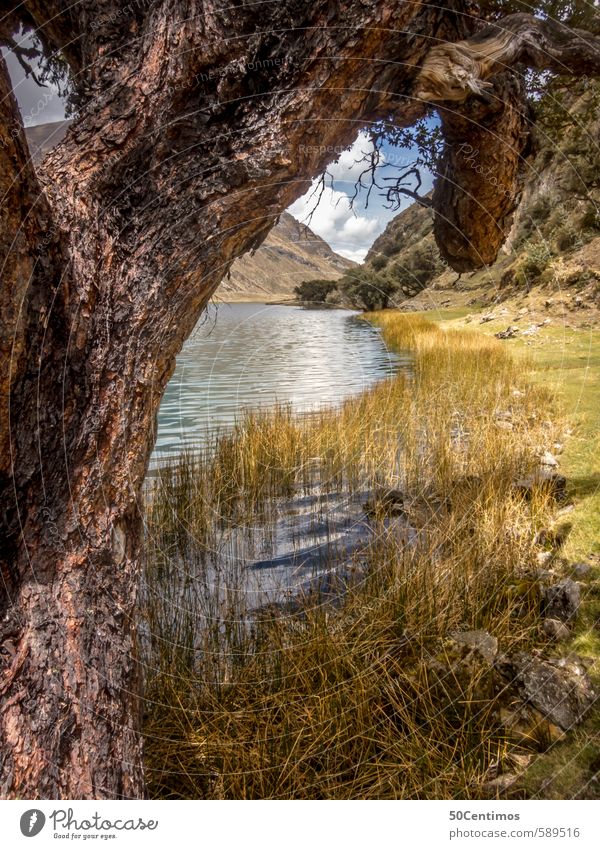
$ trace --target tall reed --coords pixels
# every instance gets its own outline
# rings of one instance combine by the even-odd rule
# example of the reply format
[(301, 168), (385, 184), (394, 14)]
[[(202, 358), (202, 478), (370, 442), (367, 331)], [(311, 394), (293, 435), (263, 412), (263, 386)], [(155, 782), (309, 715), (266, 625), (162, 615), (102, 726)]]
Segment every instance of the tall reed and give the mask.
[[(532, 386), (499, 343), (472, 332), (444, 332), (423, 319), (390, 311), (370, 315), (390, 347), (413, 352), (413, 376), (397, 375), (338, 407), (299, 417), (286, 407), (244, 413), (232, 432), (215, 434), (205, 451), (185, 454), (151, 481), (147, 499), (147, 550), (142, 637), (147, 682), (145, 740), (148, 783), (153, 796), (184, 798), (447, 798), (477, 795), (489, 765), (510, 757), (481, 668), (443, 685), (431, 676), (450, 630), (487, 629), (508, 649), (531, 645), (539, 630), (534, 536), (552, 509), (544, 493), (525, 501), (514, 488), (515, 480), (530, 473), (559, 426), (551, 395), (542, 388)], [(359, 498), (370, 492), (372, 532), (366, 545), (353, 555), (335, 604), (316, 593), (292, 604), (254, 604), (240, 546), (246, 532), (271, 535), (282, 505), (310, 491), (321, 496), (315, 523), (328, 513), (326, 494), (342, 491)], [(402, 490), (404, 518), (391, 521), (385, 510), (385, 492)]]

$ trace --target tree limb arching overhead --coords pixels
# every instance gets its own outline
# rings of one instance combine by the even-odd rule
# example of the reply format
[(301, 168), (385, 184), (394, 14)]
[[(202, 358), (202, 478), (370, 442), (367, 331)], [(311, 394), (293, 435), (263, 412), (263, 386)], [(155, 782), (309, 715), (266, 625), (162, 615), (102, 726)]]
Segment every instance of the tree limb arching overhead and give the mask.
[[(34, 171), (3, 61), (0, 74), (0, 186), (2, 193), (0, 341), (3, 356), (0, 380), (0, 512), (3, 528), (0, 624), (0, 793), (1, 797), (100, 798), (144, 795), (139, 722), (140, 673), (136, 660), (135, 611), (141, 525), (137, 501), (153, 441), (156, 411), (179, 350), (233, 259), (262, 240), (277, 217), (369, 122), (392, 117), (397, 125), (409, 126), (430, 108), (419, 71), (437, 45), (465, 41), (480, 27), (470, 3), (427, 4), (401, 0), (289, 0), (236, 5), (218, 0), (84, 0), (75, 4), (62, 0), (0, 1), (0, 37), (13, 37), (19, 25), (35, 29), (48, 55), (59, 54), (71, 70), (79, 112), (64, 141)], [(434, 197), (437, 238), (450, 263), (460, 269), (491, 261), (503, 239), (518, 196), (519, 173), (529, 138), (518, 73), (492, 66), (488, 97), (436, 101), (448, 143)], [(577, 57), (549, 25), (547, 60), (530, 46), (519, 54), (519, 61), (553, 69), (558, 61), (577, 71)], [(496, 187), (456, 151), (465, 144), (502, 160)], [(537, 23), (518, 15), (509, 26), (519, 45)], [(590, 52), (588, 73), (600, 71), (600, 64)]]

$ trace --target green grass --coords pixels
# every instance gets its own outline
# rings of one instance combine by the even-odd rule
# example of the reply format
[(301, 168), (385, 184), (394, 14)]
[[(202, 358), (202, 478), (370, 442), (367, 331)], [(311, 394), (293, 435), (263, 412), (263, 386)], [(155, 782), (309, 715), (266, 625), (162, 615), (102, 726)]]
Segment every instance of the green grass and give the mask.
[[(600, 334), (597, 330), (548, 329), (541, 340), (528, 349), (534, 379), (554, 389), (573, 425), (574, 432), (566, 442), (560, 465), (569, 481), (569, 492), (576, 508), (568, 517), (573, 526), (563, 552), (570, 561), (588, 561), (594, 565), (593, 579), (588, 583), (584, 596), (583, 611), (570, 648), (594, 662), (590, 671), (600, 693), (600, 571), (596, 559), (589, 556), (600, 552)], [(569, 798), (576, 794), (586, 798), (600, 798), (599, 782), (593, 780), (594, 771), (591, 766), (600, 754), (600, 711), (596, 711), (568, 742), (558, 745), (535, 763), (529, 772), (526, 786), (530, 795), (543, 798)]]
[[(507, 341), (505, 345), (526, 368), (531, 381), (552, 389), (573, 432), (564, 442), (564, 451), (560, 456), (561, 470), (567, 477), (569, 494), (575, 508), (566, 518), (572, 526), (561, 554), (570, 563), (587, 560), (593, 567), (583, 595), (583, 609), (571, 642), (563, 651), (572, 650), (591, 661), (590, 673), (600, 694), (600, 568), (598, 556), (600, 552), (600, 331), (596, 328), (573, 329), (548, 326), (530, 338), (528, 345), (523, 338)], [(600, 752), (600, 711), (596, 709), (583, 725), (563, 742), (554, 745), (550, 751), (539, 757), (528, 771), (524, 785), (527, 795), (536, 798), (600, 798), (600, 781), (592, 780)], [(505, 320), (476, 327), (490, 334), (506, 327)]]
[[(566, 442), (561, 464), (569, 480), (569, 489), (575, 503), (575, 510), (572, 515), (573, 529), (565, 548), (565, 555), (573, 559), (585, 558), (591, 553), (600, 553), (600, 332), (595, 330), (549, 329), (543, 333), (542, 339), (526, 351), (532, 365), (532, 375), (535, 380), (551, 387), (561, 402), (564, 410), (573, 423), (574, 433)], [(522, 344), (517, 350), (523, 350)]]

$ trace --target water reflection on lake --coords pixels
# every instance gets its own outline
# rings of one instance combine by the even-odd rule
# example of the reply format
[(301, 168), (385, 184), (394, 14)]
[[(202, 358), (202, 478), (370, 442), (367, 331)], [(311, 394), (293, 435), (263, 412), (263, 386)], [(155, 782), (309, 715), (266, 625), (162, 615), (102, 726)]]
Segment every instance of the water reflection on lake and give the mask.
[(296, 411), (306, 411), (341, 401), (348, 396), (356, 394), (394, 372), (405, 361), (386, 349), (378, 330), (349, 311), (338, 309), (314, 309), (291, 306), (241, 303), (211, 306), (178, 357), (176, 371), (166, 390), (159, 412), (158, 433), (153, 465), (163, 457), (177, 453), (186, 445), (202, 443), (207, 426), (230, 426), (244, 408), (272, 405), (276, 402), (290, 402)]

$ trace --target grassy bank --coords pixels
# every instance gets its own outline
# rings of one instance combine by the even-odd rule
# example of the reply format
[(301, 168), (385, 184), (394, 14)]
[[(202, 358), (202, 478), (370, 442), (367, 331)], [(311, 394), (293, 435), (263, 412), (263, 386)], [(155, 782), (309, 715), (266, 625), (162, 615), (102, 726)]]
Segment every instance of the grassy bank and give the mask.
[[(567, 477), (569, 498), (573, 509), (562, 521), (568, 519), (568, 533), (560, 553), (563, 565), (584, 560), (591, 565), (591, 572), (583, 585), (582, 612), (570, 643), (563, 648), (564, 653), (573, 650), (591, 661), (590, 673), (600, 693), (600, 332), (595, 325), (577, 328), (551, 325), (542, 329), (528, 340), (518, 339), (505, 343), (517, 362), (525, 362), (532, 382), (550, 388), (570, 426), (570, 435), (560, 456), (561, 469)], [(561, 742), (532, 764), (523, 783), (529, 796), (546, 798), (600, 798), (598, 757), (600, 753), (600, 717), (597, 710), (566, 742)], [(506, 325), (491, 323), (490, 334)]]
[[(497, 340), (463, 330), (443, 330), (421, 317), (388, 312), (371, 315), (390, 347), (413, 351), (414, 376), (398, 375), (336, 409), (299, 417), (286, 408), (245, 415), (232, 433), (214, 435), (210, 451), (186, 457), (163, 472), (148, 499), (144, 658), (147, 681), (145, 732), (147, 777), (153, 796), (195, 798), (447, 798), (488, 796), (485, 783), (492, 773), (509, 771), (518, 751), (498, 717), (497, 695), (491, 691), (485, 665), (474, 662), (448, 675), (449, 632), (484, 628), (497, 637), (504, 652), (528, 648), (540, 641), (536, 532), (550, 522), (553, 505), (541, 489), (526, 500), (513, 485), (535, 469), (541, 452), (563, 438), (561, 418), (546, 384), (532, 380)], [(271, 534), (281, 500), (315, 488), (322, 492), (371, 493), (370, 538), (347, 566), (352, 578), (334, 606), (315, 594), (292, 607), (270, 604), (257, 611), (250, 608), (239, 558), (223, 562), (216, 554), (223, 538), (249, 528)], [(390, 519), (386, 493), (393, 489), (402, 493), (401, 515)], [(544, 728), (532, 729), (529, 747), (547, 748)]]

